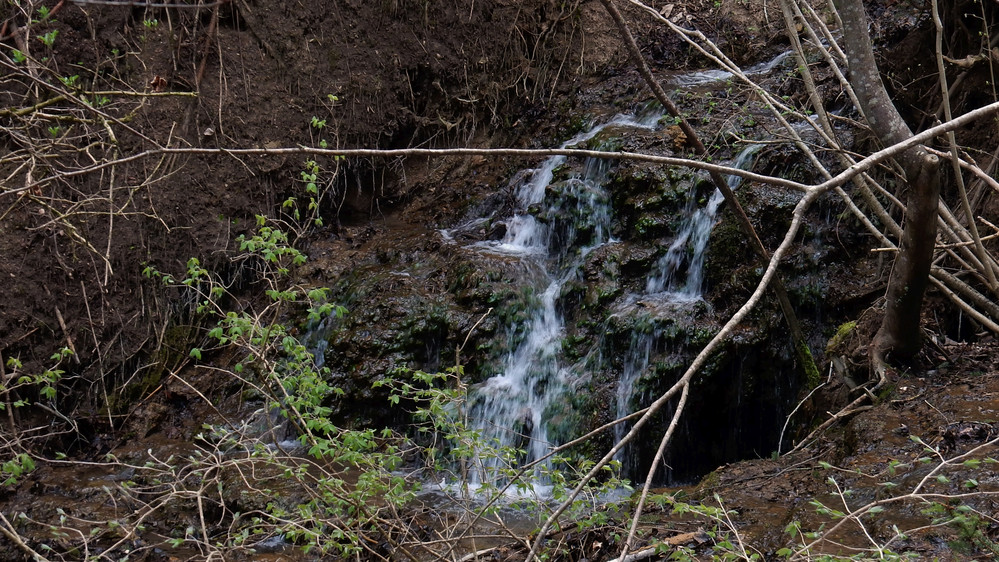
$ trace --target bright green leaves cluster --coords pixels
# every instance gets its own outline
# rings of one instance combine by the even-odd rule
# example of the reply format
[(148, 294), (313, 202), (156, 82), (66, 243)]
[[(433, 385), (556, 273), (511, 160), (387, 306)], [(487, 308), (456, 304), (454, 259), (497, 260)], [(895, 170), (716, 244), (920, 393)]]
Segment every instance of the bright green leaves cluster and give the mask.
[[(0, 382), (0, 396), (5, 397), (0, 402), (0, 411), (8, 411), (8, 415), (13, 415), (8, 410), (25, 407), (32, 403), (30, 397), (35, 396), (50, 403), (55, 400), (57, 393), (57, 385), (66, 371), (60, 368), (61, 363), (71, 357), (74, 353), (68, 348), (62, 348), (51, 356), (52, 365), (39, 374), (25, 373), (23, 363), (18, 359), (11, 356), (5, 363), (5, 376)], [(0, 475), (3, 479), (2, 486), (14, 485), (20, 477), (35, 468), (35, 463), (29, 455), (23, 452), (15, 454), (10, 449), (5, 449), (5, 455), (14, 455), (0, 465)]]
[(50, 49), (53, 47), (59, 32), (58, 30), (52, 30), (48, 32), (37, 37), (46, 47)]
[[(300, 184), (304, 187), (305, 213), (300, 210), (299, 195), (293, 195), (284, 200), (282, 204), (282, 210), (297, 224), (301, 227), (313, 226), (318, 227), (323, 226), (324, 222), (320, 214), (320, 204), (324, 199), (328, 199), (334, 185), (339, 163), (344, 158), (341, 154), (332, 157), (333, 167), (323, 167), (316, 158), (310, 158), (305, 161), (299, 174)], [(313, 143), (321, 149), (329, 149), (329, 143), (323, 135), (327, 132), (329, 119), (312, 115), (309, 125)], [(339, 103), (339, 97), (330, 93), (327, 97), (330, 116), (334, 116), (334, 109)]]
[(251, 236), (239, 235), (236, 240), (239, 244), (240, 251), (260, 257), (269, 264), (277, 267), (276, 273), (280, 275), (287, 275), (289, 265), (301, 265), (307, 261), (307, 257), (302, 253), (290, 245), (287, 233), (280, 229), (268, 225), (268, 219), (261, 215), (257, 215), (257, 231)]
[[(525, 473), (517, 469), (517, 461), (526, 455), (525, 451), (487, 439), (477, 430), (471, 426), (467, 417), (467, 388), (462, 381), (463, 368), (459, 365), (438, 373), (400, 368), (384, 379), (374, 382), (373, 387), (388, 389), (390, 405), (405, 407), (411, 414), (418, 441), (426, 445), (419, 449), (427, 471), (432, 474), (432, 480), (448, 482), (468, 497), (473, 472), (479, 475), (476, 495), (482, 498), (495, 498), (510, 487), (527, 493), (535, 482), (532, 471)], [(487, 501), (483, 514), (493, 514), (497, 508), (496, 503)]]
[[(56, 397), (56, 385), (62, 377), (65, 371), (59, 368), (59, 364), (74, 354), (69, 348), (63, 348), (49, 358), (55, 364), (39, 374), (27, 374), (22, 371), (23, 367), (21, 361), (16, 358), (9, 358), (6, 362), (6, 368), (11, 370), (5, 381), (0, 381), (0, 394), (9, 397), (25, 394), (30, 390), (37, 392), (38, 396), (45, 399), (52, 400)], [(26, 398), (10, 400), (9, 405), (15, 408), (25, 406), (30, 403)], [(5, 410), (9, 403), (0, 402), (0, 411)]]
[[(307, 200), (306, 210), (307, 216), (304, 221), (301, 213), (297, 196), (289, 196), (282, 204), (282, 208), (297, 223), (310, 223), (316, 227), (321, 227), (324, 223), (319, 211), (319, 203), (322, 197), (319, 186), (322, 169), (315, 159), (307, 159), (304, 164), (304, 168), (300, 173), (300, 179), (303, 186)], [(313, 117), (313, 127), (318, 123)], [(323, 127), (326, 121), (321, 121)]]
[(0, 467), (4, 479), (1, 486), (10, 486), (16, 483), (21, 476), (35, 469), (35, 464), (32, 458), (26, 453), (20, 453), (13, 458), (3, 463)]
[(318, 164), (315, 160), (310, 159), (305, 162), (305, 169), (301, 173), (301, 178), (305, 185), (306, 192), (311, 195), (318, 196), (318, 188), (317, 184), (320, 168)]
[(477, 449), (476, 444), (482, 440), (479, 434), (469, 429), (464, 415), (465, 389), (461, 380), (462, 367), (458, 366), (441, 373), (430, 373), (402, 368), (395, 371), (389, 376), (373, 383), (373, 388), (384, 388), (389, 391), (388, 402), (394, 406), (403, 405), (412, 412), (415, 431), (425, 436), (443, 437), (443, 446), (434, 438), (429, 439), (430, 445), (421, 450), (431, 471), (445, 473), (452, 469), (451, 459), (469, 460), (475, 456)]
[(307, 291), (307, 297), (309, 302), (315, 303), (307, 309), (307, 318), (309, 323), (313, 325), (318, 324), (323, 318), (332, 317), (341, 318), (348, 312), (345, 307), (328, 302), (329, 292), (329, 288), (315, 288)]
[[(232, 367), (232, 375), (245, 384), (254, 400), (260, 400), (263, 412), (280, 414), (295, 430), (307, 456), (290, 459), (239, 429), (213, 426), (207, 439), (229, 450), (249, 452), (256, 470), (281, 473), (281, 486), (303, 491), (307, 499), (292, 506), (278, 492), (269, 492), (267, 507), (253, 518), (242, 520), (228, 537), (253, 537), (276, 532), (305, 549), (351, 557), (362, 550), (363, 536), (380, 523), (382, 510), (396, 508), (413, 499), (415, 485), (392, 472), (402, 465), (402, 440), (390, 431), (344, 428), (334, 422), (336, 407), (344, 392), (330, 381), (334, 380), (328, 368), (318, 366), (314, 356), (298, 336), (301, 331), (343, 316), (347, 309), (330, 302), (330, 289), (293, 286), (287, 279), (290, 268), (305, 262), (306, 256), (292, 246), (287, 234), (263, 217), (258, 217), (255, 233), (238, 237), (242, 263), (253, 264), (266, 284), (267, 304), (263, 310), (235, 309), (241, 299), (229, 293), (218, 276), (206, 270), (197, 259), (188, 260), (186, 277), (178, 281), (147, 267), (146, 275), (199, 295), (199, 312), (215, 320), (198, 347), (191, 349), (190, 356), (199, 361), (208, 353), (227, 349), (241, 359)], [(276, 319), (304, 317), (303, 325), (286, 325)], [(211, 470), (207, 463), (197, 470)]]

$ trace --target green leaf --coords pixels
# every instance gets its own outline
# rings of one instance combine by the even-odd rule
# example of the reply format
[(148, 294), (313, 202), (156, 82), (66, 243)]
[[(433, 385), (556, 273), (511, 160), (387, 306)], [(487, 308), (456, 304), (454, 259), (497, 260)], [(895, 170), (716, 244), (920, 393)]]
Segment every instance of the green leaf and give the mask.
[(189, 356), (194, 358), (197, 360), (201, 360), (202, 356), (201, 354), (201, 350), (198, 348), (192, 348), (189, 354)]

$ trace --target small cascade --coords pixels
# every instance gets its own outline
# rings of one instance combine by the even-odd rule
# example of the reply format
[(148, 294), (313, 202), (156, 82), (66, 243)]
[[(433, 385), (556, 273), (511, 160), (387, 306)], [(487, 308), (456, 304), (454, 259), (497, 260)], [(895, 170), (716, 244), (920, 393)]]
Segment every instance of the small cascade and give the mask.
[[(656, 333), (644, 333), (636, 330), (632, 334), (622, 373), (618, 381), (616, 396), (616, 406), (615, 417), (620, 418), (632, 413), (632, 400), (636, 383), (649, 365)], [(615, 460), (620, 461), (623, 474), (634, 474), (637, 468), (634, 463), (635, 456), (626, 454), (628, 447), (616, 453)], [(630, 426), (620, 423), (614, 426), (614, 442), (619, 443), (624, 437)]]
[[(673, 242), (667, 251), (656, 263), (647, 281), (646, 296), (653, 297), (664, 307), (676, 308), (689, 306), (702, 298), (705, 256), (709, 237), (716, 220), (716, 215), (725, 196), (716, 188), (704, 206), (699, 206), (697, 191), (692, 189), (689, 194), (684, 213), (687, 219), (679, 229)], [(620, 418), (634, 411), (635, 389), (639, 380), (649, 367), (658, 330), (654, 329), (633, 332), (616, 393), (616, 416)], [(761, 145), (750, 145), (739, 154), (733, 163), (733, 167), (743, 170), (749, 170)], [(625, 474), (635, 474), (637, 467), (633, 466), (634, 455), (629, 454), (629, 446), (618, 452), (615, 459), (621, 462)], [(615, 443), (621, 441), (631, 425), (619, 424), (615, 428)], [(742, 183), (742, 177), (730, 175), (727, 180), (729, 187), (734, 190)]]
[[(593, 250), (609, 242), (612, 215), (609, 195), (604, 188), (609, 172), (609, 162), (601, 160), (587, 160), (582, 174), (552, 184), (556, 169), (567, 161), (565, 156), (547, 158), (538, 168), (523, 171), (515, 177), (513, 184), (517, 197), (518, 207), (513, 216), (506, 220), (506, 232), (502, 240), (478, 242), (472, 245), (475, 249), (519, 258), (541, 273), (535, 283), (536, 304), (525, 326), (508, 326), (510, 338), (519, 333), (522, 338), (504, 360), (502, 371), (483, 382), (472, 393), (469, 417), (473, 428), (479, 431), (485, 443), (491, 446), (521, 449), (527, 453), (519, 461), (530, 462), (544, 457), (552, 443), (546, 424), (545, 412), (563, 398), (572, 376), (560, 361), (561, 343), (565, 324), (555, 305), (565, 283), (580, 277), (585, 258)], [(651, 112), (643, 116), (620, 115), (570, 139), (560, 146), (565, 148), (589, 141), (608, 127), (653, 129), (661, 114)], [(495, 480), (494, 472), (505, 465), (500, 459), (487, 455), (478, 459), (469, 476), (472, 485)]]
[[(722, 192), (715, 189), (704, 207), (699, 206), (696, 190), (691, 190), (687, 201), (685, 214), (688, 218), (679, 230), (673, 242), (665, 255), (659, 259), (647, 282), (646, 293), (653, 294), (666, 292), (669, 299), (681, 302), (699, 300), (703, 289), (703, 269), (705, 254), (710, 233), (715, 223), (717, 212), (724, 199)], [(751, 166), (754, 156), (761, 145), (751, 145), (740, 153), (733, 164), (735, 168), (745, 170)], [(729, 176), (727, 181), (730, 188), (734, 190), (741, 184), (742, 178), (738, 176)]]
[[(728, 80), (734, 77), (734, 73), (721, 69), (710, 69), (675, 75), (672, 81), (679, 86), (688, 88), (708, 85)], [(770, 60), (752, 66), (743, 70), (744, 74), (748, 76), (757, 76), (769, 74), (792, 55), (792, 51), (785, 51)]]

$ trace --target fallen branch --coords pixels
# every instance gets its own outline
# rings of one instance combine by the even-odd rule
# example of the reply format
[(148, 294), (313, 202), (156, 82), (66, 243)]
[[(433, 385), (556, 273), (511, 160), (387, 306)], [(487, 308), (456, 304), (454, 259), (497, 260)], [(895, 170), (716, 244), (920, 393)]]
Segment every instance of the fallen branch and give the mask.
[(0, 527), (0, 532), (18, 547), (31, 557), (36, 562), (47, 562), (49, 560), (28, 546), (14, 530), (13, 526), (7, 518), (0, 512), (0, 522), (4, 523)]

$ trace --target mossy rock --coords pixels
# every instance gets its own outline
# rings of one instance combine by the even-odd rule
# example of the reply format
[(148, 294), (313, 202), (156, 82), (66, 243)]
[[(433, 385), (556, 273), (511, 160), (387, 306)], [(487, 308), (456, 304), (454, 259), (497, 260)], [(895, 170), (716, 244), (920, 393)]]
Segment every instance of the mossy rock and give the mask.
[(853, 333), (857, 325), (857, 321), (850, 321), (842, 324), (838, 327), (834, 335), (828, 340), (826, 348), (826, 355), (831, 356), (842, 352), (846, 344)]
[(646, 240), (665, 237), (671, 235), (674, 231), (674, 216), (662, 214), (642, 213), (634, 222), (631, 229), (638, 239)]
[(667, 236), (674, 232), (686, 213), (687, 202), (692, 191), (696, 189), (697, 180), (695, 176), (660, 167), (641, 168), (627, 167), (617, 171), (610, 181), (610, 189), (613, 194), (616, 217), (615, 236), (624, 239), (653, 240)]

